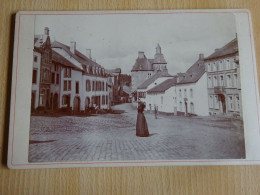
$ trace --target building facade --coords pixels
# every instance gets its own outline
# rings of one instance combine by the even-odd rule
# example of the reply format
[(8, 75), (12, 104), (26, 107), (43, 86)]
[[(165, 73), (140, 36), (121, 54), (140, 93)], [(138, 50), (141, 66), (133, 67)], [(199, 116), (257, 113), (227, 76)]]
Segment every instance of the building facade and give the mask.
[(57, 41), (51, 43), (49, 35), (49, 29), (45, 27), (45, 31), (44, 35), (35, 35), (34, 56), (33, 62), (32, 95), (32, 101), (31, 105), (32, 111), (42, 110), (47, 111), (63, 111), (84, 112), (94, 107), (100, 109), (111, 109), (111, 103), (109, 91), (109, 75), (105, 73), (105, 69), (91, 58), (91, 50), (87, 48), (85, 56), (76, 49), (76, 42), (71, 42), (70, 47)]
[(49, 35), (49, 28), (46, 27), (44, 30), (44, 34), (42, 35), (35, 35), (34, 41), (33, 64), (32, 85), (31, 106), (31, 110), (33, 111), (37, 109), (43, 110), (52, 108), (51, 107), (50, 95), (51, 93), (51, 78), (52, 56), (51, 43)]
[(207, 81), (209, 105), (209, 115), (217, 115), (221, 114), (233, 116), (242, 116), (242, 106), (241, 93), (240, 70), (239, 57), (238, 44), (237, 37), (220, 49), (216, 49), (215, 52), (205, 59), (206, 68), (207, 72)]
[(151, 110), (154, 110), (155, 106), (159, 112), (173, 113), (175, 115), (197, 115), (204, 116), (208, 115), (208, 104), (204, 102), (208, 102), (207, 79), (207, 75), (205, 71), (204, 58), (203, 54), (200, 54), (198, 60), (184, 73), (180, 73), (176, 75), (172, 78), (166, 80), (157, 86), (147, 91), (147, 95), (148, 105), (151, 106)]

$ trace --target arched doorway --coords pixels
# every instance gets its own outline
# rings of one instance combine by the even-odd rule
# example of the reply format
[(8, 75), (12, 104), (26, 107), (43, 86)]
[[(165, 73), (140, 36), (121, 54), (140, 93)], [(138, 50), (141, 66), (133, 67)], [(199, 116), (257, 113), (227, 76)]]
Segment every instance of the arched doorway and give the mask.
[(220, 105), (220, 109), (223, 114), (226, 113), (226, 103), (225, 96), (223, 94), (219, 94), (218, 97), (219, 97)]
[(56, 94), (58, 93), (54, 94), (53, 101), (53, 109), (56, 110), (58, 109), (58, 94)]
[(79, 97), (75, 97), (73, 103), (73, 110), (77, 112), (80, 112), (80, 98)]

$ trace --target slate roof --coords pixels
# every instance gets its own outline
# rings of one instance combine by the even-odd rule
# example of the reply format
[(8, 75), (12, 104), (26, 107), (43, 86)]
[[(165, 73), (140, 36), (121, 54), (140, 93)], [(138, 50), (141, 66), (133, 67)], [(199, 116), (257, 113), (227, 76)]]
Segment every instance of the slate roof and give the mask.
[(207, 60), (220, 57), (224, 56), (238, 52), (238, 42), (236, 37), (235, 39), (234, 39), (225, 45), (221, 48), (220, 49), (216, 49), (214, 53), (213, 53), (209, 56), (206, 58), (204, 59)]
[(185, 77), (180, 81), (177, 83), (179, 84), (194, 83), (198, 81), (203, 75), (205, 72), (205, 65), (203, 59), (200, 59), (198, 60), (188, 69), (184, 75), (181, 75)]
[(144, 58), (137, 58), (135, 63), (131, 71), (150, 71), (154, 70), (152, 68), (152, 66), (150, 62), (146, 57), (144, 54)]
[(105, 72), (110, 74), (117, 73), (121, 73), (121, 68), (116, 68), (114, 69), (106, 69)]
[(57, 62), (69, 67), (82, 71), (83, 71), (82, 67), (79, 67), (69, 60), (72, 60), (69, 58), (67, 58), (63, 55), (59, 53), (60, 52), (54, 49), (52, 49), (52, 60), (55, 62)]
[(145, 89), (157, 79), (161, 77), (172, 77), (172, 75), (171, 75), (167, 72), (159, 72), (153, 75), (153, 76), (146, 80), (140, 85), (136, 88), (138, 89)]
[(69, 55), (75, 59), (80, 63), (86, 65), (98, 67), (100, 67), (102, 66), (97, 63), (88, 58), (80, 52), (77, 50), (75, 50), (75, 54), (70, 51), (70, 47), (64, 44), (57, 41), (54, 41), (52, 44), (52, 48), (61, 48), (66, 51)]
[(173, 86), (175, 86), (177, 82), (177, 77), (175, 76), (174, 78), (168, 79), (158, 85), (147, 91), (147, 93), (159, 93), (164, 92)]
[(158, 52), (157, 55), (156, 53), (153, 60), (153, 64), (167, 64), (166, 59), (165, 61), (164, 57), (162, 53), (159, 54)]
[(131, 88), (125, 85), (123, 87), (123, 92), (124, 92), (130, 95), (131, 93)]

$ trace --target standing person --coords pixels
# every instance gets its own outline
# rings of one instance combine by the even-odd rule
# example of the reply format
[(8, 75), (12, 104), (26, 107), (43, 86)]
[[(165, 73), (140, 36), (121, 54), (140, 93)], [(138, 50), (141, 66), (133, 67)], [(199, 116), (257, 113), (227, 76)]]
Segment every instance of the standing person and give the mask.
[(157, 112), (158, 114), (157, 106), (155, 104), (154, 107), (155, 119), (157, 119)]
[(139, 101), (138, 104), (138, 112), (136, 126), (136, 135), (142, 137), (148, 137), (149, 135), (148, 127), (147, 124), (146, 119), (143, 113), (145, 106), (145, 104), (144, 103)]

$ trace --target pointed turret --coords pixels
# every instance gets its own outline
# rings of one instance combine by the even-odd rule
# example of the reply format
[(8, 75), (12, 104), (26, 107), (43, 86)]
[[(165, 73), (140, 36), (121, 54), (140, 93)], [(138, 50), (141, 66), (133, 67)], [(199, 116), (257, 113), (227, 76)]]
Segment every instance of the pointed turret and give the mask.
[(156, 49), (156, 54), (161, 54), (161, 48), (158, 42)]

